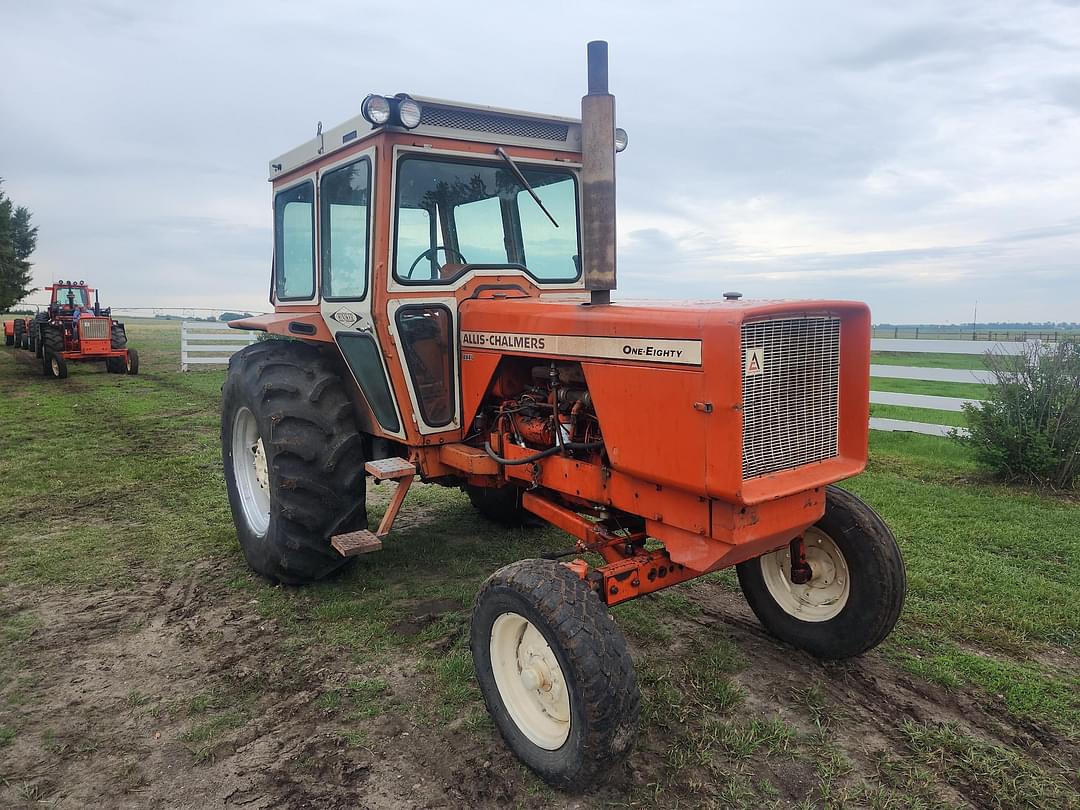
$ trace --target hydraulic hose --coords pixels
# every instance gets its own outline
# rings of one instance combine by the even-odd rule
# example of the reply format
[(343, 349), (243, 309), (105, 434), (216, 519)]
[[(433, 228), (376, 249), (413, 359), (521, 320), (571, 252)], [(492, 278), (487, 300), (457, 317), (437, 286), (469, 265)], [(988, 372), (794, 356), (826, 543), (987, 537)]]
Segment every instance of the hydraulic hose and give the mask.
[(600, 449), (603, 445), (603, 441), (593, 442), (572, 442), (549, 448), (529, 456), (512, 460), (501, 457), (494, 451), (489, 442), (485, 442), (484, 447), (486, 454), (501, 465), (514, 466), (528, 464), (564, 451), (582, 451)]

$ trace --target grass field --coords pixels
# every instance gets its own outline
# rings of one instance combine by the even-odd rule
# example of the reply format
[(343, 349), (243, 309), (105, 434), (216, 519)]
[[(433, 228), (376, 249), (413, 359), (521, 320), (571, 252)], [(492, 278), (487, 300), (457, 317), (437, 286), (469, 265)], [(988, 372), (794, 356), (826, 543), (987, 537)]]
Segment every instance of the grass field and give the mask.
[[(584, 797), (565, 797), (541, 785), (507, 753), (487, 717), (474, 682), (466, 640), (470, 602), (483, 578), (502, 564), (567, 545), (556, 530), (504, 530), (483, 522), (458, 490), (416, 486), (384, 551), (360, 560), (332, 581), (302, 589), (270, 586), (247, 571), (237, 545), (219, 468), (218, 407), (223, 371), (178, 372), (178, 323), (127, 321), (132, 344), (141, 351), (143, 374), (131, 379), (76, 365), (68, 381), (46, 381), (26, 351), (0, 350), (0, 806), (33, 806), (476, 807), (1077, 808), (1080, 774), (1080, 502), (986, 484), (963, 448), (934, 437), (874, 432), (869, 470), (846, 484), (876, 508), (896, 532), (907, 562), (910, 588), (904, 614), (890, 640), (857, 662), (822, 664), (763, 635), (728, 571), (618, 607), (612, 612), (629, 637), (645, 701), (640, 742), (604, 789)], [(389, 485), (369, 488), (371, 518), (383, 510)]]

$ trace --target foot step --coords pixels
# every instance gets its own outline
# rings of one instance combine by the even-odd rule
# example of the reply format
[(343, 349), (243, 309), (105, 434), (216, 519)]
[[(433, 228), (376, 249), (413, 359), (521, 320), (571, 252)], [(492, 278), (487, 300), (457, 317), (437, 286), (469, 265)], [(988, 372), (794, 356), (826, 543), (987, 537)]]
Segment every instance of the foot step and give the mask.
[(375, 533), (366, 528), (356, 531), (334, 536), (331, 540), (331, 545), (344, 557), (349, 557), (381, 550), (382, 542)]
[(365, 464), (365, 471), (378, 480), (397, 479), (416, 474), (416, 466), (404, 459), (393, 457), (370, 461)]

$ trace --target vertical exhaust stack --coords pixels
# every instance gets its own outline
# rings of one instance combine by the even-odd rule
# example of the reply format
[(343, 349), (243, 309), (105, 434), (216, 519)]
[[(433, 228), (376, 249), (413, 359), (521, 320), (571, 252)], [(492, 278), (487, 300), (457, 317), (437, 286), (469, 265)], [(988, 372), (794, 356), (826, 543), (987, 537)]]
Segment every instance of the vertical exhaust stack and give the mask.
[(608, 44), (604, 41), (588, 42), (588, 94), (582, 98), (582, 157), (583, 261), (585, 288), (590, 291), (592, 305), (610, 304), (610, 291), (616, 288), (615, 144), (615, 99), (608, 91)]

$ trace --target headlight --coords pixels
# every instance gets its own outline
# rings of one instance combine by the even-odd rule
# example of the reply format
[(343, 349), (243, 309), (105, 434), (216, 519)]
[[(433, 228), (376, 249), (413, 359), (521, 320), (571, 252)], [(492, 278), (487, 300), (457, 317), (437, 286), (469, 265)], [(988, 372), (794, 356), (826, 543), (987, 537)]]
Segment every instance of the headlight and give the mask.
[(615, 152), (623, 152), (628, 146), (628, 134), (623, 128), (616, 128), (615, 133)]
[(406, 96), (400, 96), (399, 98), (397, 111), (399, 120), (402, 126), (408, 129), (412, 129), (419, 125), (421, 121), (422, 112), (420, 104), (414, 100)]
[(362, 103), (361, 112), (364, 118), (370, 122), (375, 126), (381, 126), (387, 124), (390, 118), (391, 110), (390, 100), (384, 97), (372, 94), (369, 94)]

